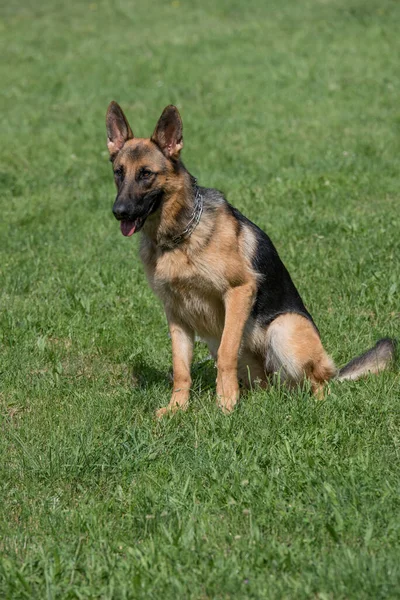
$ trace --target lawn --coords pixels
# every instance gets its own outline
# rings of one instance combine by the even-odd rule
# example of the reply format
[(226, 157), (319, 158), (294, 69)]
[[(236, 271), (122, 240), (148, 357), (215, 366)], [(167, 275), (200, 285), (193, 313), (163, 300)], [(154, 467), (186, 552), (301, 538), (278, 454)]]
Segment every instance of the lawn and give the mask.
[(324, 344), (339, 366), (384, 336), (400, 337), (400, 4), (394, 0), (232, 0), (114, 1), (11, 0), (1, 5), (0, 192), (0, 597), (7, 599), (303, 599), (400, 598), (400, 382), (398, 361), (389, 372), (356, 382), (332, 383), (326, 401), (316, 402), (304, 390), (290, 391), (280, 388), (248, 392), (232, 416), (223, 416), (215, 404), (215, 371), (202, 344), (196, 345), (192, 401), (189, 411), (157, 422), (153, 412), (169, 400), (171, 363), (170, 342), (163, 310), (148, 288), (138, 254), (138, 237), (123, 238), (111, 212), (115, 191), (106, 149), (105, 111), (112, 98), (122, 105), (137, 136), (149, 136), (165, 104), (177, 104), (184, 121), (184, 163), (203, 185), (224, 190), (230, 202), (269, 233), (320, 329)]

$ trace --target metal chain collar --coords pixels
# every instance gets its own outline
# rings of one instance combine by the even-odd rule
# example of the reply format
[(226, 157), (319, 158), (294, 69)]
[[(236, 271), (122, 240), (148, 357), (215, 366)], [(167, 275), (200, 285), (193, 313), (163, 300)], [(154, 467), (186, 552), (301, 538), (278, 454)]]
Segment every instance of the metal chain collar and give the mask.
[(178, 245), (185, 239), (189, 237), (193, 232), (197, 226), (201, 218), (203, 210), (204, 205), (202, 196), (198, 187), (195, 198), (193, 214), (186, 227), (179, 235), (173, 237), (171, 241), (174, 246)]

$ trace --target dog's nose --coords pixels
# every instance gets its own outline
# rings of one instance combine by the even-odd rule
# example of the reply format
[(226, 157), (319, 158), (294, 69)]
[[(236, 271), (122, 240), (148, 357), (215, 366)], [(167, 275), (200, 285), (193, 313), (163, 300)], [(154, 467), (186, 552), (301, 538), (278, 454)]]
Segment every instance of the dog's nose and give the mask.
[(128, 218), (129, 214), (126, 205), (122, 204), (122, 203), (114, 204), (114, 205), (112, 210), (115, 217), (119, 220), (123, 220)]

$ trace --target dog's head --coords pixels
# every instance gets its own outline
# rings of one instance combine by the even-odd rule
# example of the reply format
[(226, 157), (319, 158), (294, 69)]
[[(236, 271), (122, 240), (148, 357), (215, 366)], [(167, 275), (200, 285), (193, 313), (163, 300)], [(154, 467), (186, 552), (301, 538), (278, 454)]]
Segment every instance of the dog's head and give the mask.
[(113, 166), (114, 176), (117, 189), (117, 195), (113, 208), (114, 215), (121, 223), (121, 232), (126, 236), (130, 236), (141, 229), (149, 216), (157, 211), (165, 194), (173, 192), (176, 185), (176, 176), (180, 166), (179, 156), (183, 145), (182, 130), (182, 120), (176, 107), (171, 105), (165, 108), (158, 122), (151, 138), (135, 138), (128, 122), (120, 106), (115, 102), (111, 102), (108, 108), (106, 118), (106, 124), (108, 139), (107, 144)]

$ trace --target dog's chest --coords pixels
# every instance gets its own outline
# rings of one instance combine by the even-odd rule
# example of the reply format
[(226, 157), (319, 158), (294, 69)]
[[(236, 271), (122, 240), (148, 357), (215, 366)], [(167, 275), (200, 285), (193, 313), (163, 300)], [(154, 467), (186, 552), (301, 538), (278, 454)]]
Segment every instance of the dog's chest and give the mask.
[(220, 272), (219, 266), (199, 257), (192, 261), (182, 252), (174, 251), (157, 256), (152, 255), (151, 260), (144, 260), (145, 269), (151, 287), (164, 304), (167, 313), (172, 313), (201, 335), (220, 335), (223, 329), (225, 311), (223, 302), (224, 280)]

